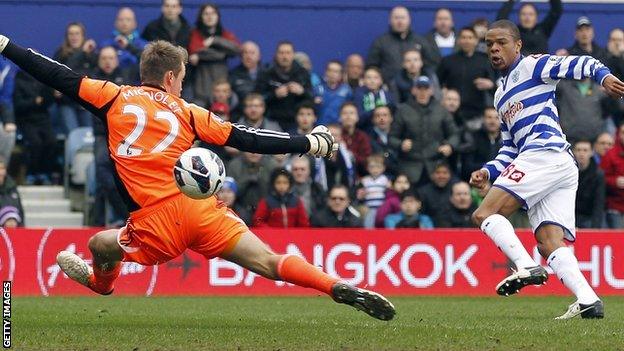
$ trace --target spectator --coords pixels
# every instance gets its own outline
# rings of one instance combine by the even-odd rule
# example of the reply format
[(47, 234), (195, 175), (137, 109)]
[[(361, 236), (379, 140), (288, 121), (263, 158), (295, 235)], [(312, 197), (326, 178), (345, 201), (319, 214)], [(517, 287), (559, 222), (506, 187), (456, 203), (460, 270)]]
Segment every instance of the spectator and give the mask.
[(231, 121), (231, 111), (238, 105), (238, 101), (235, 95), (232, 94), (232, 90), (229, 81), (225, 80), (218, 80), (213, 83), (212, 90), (212, 96), (211, 103), (208, 109), (213, 112), (219, 116), (223, 119), (227, 121)]
[[(538, 23), (538, 15), (536, 7), (531, 3), (523, 3), (520, 8), (518, 29), (519, 29), (522, 41), (522, 55), (535, 54), (543, 54), (549, 52), (548, 45), (548, 41), (554, 30), (563, 12), (562, 0), (550, 0), (550, 10), (542, 22)], [(515, 0), (510, 0), (501, 7), (497, 15), (497, 20), (508, 19), (514, 5)]]
[(601, 160), (604, 156), (614, 145), (614, 141), (612, 135), (606, 132), (602, 132), (597, 138), (593, 145), (593, 158), (597, 165), (601, 165)]
[(438, 227), (453, 228), (469, 228), (476, 227), (471, 218), (472, 213), (478, 208), (472, 201), (469, 183), (461, 181), (452, 185), (451, 195), (449, 200), (449, 211), (441, 216)]
[(601, 228), (604, 220), (605, 197), (606, 193), (605, 180), (603, 171), (599, 168), (592, 157), (591, 141), (587, 140), (579, 140), (574, 145), (574, 155), (579, 168), (579, 184), (576, 195), (576, 210), (575, 214), (576, 220), (576, 226), (580, 228)]
[(309, 73), (294, 60), (294, 47), (292, 43), (284, 41), (278, 44), (275, 55), (273, 64), (258, 77), (256, 89), (264, 96), (267, 107), (269, 117), (278, 122), (283, 130), (292, 130), (295, 126), (295, 108), (304, 101), (308, 100), (312, 100), (312, 90)]
[(478, 116), (488, 104), (491, 104), (492, 98), (490, 91), (494, 86), (494, 73), (486, 55), (475, 51), (478, 43), (475, 31), (469, 27), (465, 27), (460, 30), (458, 40), (460, 51), (449, 56), (443, 58), (438, 70), (438, 77), (442, 87), (456, 89), (460, 94), (462, 103), (459, 110), (462, 116), (465, 120), (471, 120)]
[(369, 134), (369, 136), (372, 152), (382, 154), (385, 160), (386, 174), (392, 176), (396, 175), (398, 168), (398, 155), (396, 150), (389, 144), (389, 136), (393, 119), (392, 112), (388, 106), (379, 106), (373, 112), (373, 127)]
[(138, 65), (141, 53), (147, 42), (139, 36), (135, 14), (131, 8), (123, 7), (118, 11), (115, 23), (115, 28), (110, 38), (101, 42), (100, 47), (112, 46), (117, 50), (119, 65), (123, 70), (133, 65)]
[(333, 153), (331, 158), (327, 159), (323, 158), (315, 158), (314, 169), (315, 167), (314, 180), (320, 184), (325, 189), (330, 189), (336, 185), (344, 185), (349, 189), (353, 189), (355, 185), (356, 175), (355, 159), (353, 155), (349, 150), (345, 144), (342, 137), (342, 126), (335, 124), (331, 124), (327, 126), (336, 143), (339, 145), (337, 152)]
[(244, 115), (243, 119), (239, 121), (240, 124), (257, 129), (267, 129), (280, 132), (282, 131), (279, 125), (275, 122), (265, 118), (265, 104), (261, 95), (256, 93), (249, 93), (244, 100)]
[(313, 104), (309, 101), (305, 101), (297, 107), (296, 120), (297, 125), (296, 129), (291, 130), (289, 134), (300, 135), (305, 135), (310, 133), (314, 127), (317, 120)]
[(370, 67), (365, 71), (364, 80), (364, 86), (357, 88), (354, 92), (353, 97), (353, 101), (358, 111), (359, 118), (358, 127), (363, 130), (369, 130), (372, 126), (372, 113), (375, 108), (379, 106), (389, 106), (394, 109), (394, 99), (387, 89), (384, 88), (384, 83), (380, 70), (374, 67)]
[(423, 213), (429, 215), (433, 220), (435, 227), (441, 227), (444, 222), (446, 217), (450, 210), (449, 201), (452, 191), (452, 173), (449, 165), (443, 162), (438, 162), (435, 166), (431, 173), (431, 183), (425, 185), (418, 190), (423, 203)]
[[(85, 75), (91, 70), (95, 64), (96, 59), (95, 52), (96, 44), (94, 40), (86, 38), (86, 31), (84, 25), (78, 22), (72, 22), (66, 28), (65, 37), (62, 45), (57, 50), (53, 57), (57, 61), (69, 67), (75, 71)], [(92, 119), (91, 114), (73, 100), (54, 90), (54, 95), (57, 99), (62, 123), (64, 127), (64, 132), (67, 134), (77, 127), (92, 126)]]
[(305, 209), (309, 216), (315, 211), (317, 211), (325, 206), (327, 194), (320, 184), (314, 182), (311, 177), (310, 158), (294, 156), (291, 159), (290, 166), (294, 181), (293, 186), (293, 192), (302, 199)]
[(413, 185), (421, 184), (426, 182), (426, 175), (433, 171), (434, 165), (438, 160), (450, 157), (459, 142), (459, 131), (450, 114), (432, 97), (433, 91), (429, 77), (422, 76), (415, 82), (412, 92), (415, 98), (407, 103), (399, 105), (390, 133), (390, 145), (399, 151), (399, 171), (407, 174)]
[(355, 155), (357, 173), (361, 176), (366, 174), (367, 162), (367, 158), (371, 155), (372, 151), (370, 139), (366, 133), (356, 127), (359, 119), (358, 114), (358, 110), (352, 102), (347, 102), (340, 108), (340, 119), (342, 127), (342, 139), (347, 148)]
[(200, 7), (194, 28), (191, 32), (188, 49), (189, 53), (189, 62), (193, 67), (193, 91), (195, 103), (201, 106), (207, 106), (212, 97), (212, 86), (214, 82), (228, 78), (228, 71), (227, 60), (231, 57), (237, 56), (240, 52), (239, 41), (233, 33), (223, 28), (220, 12), (216, 5), (210, 4), (205, 4)]
[(294, 54), (294, 60), (309, 73), (312, 90), (314, 96), (316, 96), (322, 81), (319, 75), (314, 72), (311, 60), (307, 53), (299, 51)]
[(227, 176), (229, 177), (225, 177), (222, 188), (218, 191), (216, 195), (218, 199), (224, 203), (227, 207), (231, 209), (246, 223), (252, 223), (252, 214), (248, 212), (245, 208), (241, 207), (236, 201), (238, 187), (236, 182), (234, 178)]
[[(115, 170), (109, 154), (107, 134), (106, 128), (102, 121), (97, 118), (93, 118), (94, 148), (94, 159), (96, 170), (95, 174), (96, 178), (95, 200), (93, 210), (93, 221), (91, 225), (99, 227), (103, 227), (108, 224), (113, 227), (122, 226), (125, 221), (128, 217), (128, 212), (124, 201), (118, 191), (115, 181)], [(116, 49), (110, 46), (101, 48), (99, 54), (97, 67), (92, 74), (92, 78), (106, 80), (112, 82), (118, 85), (131, 84), (128, 73), (120, 68)], [(107, 202), (111, 211), (111, 218), (107, 218)]]
[(612, 229), (619, 229), (624, 228), (624, 123), (618, 127), (618, 132), (614, 146), (605, 154), (600, 163), (600, 166), (604, 173), (606, 185), (606, 203), (607, 213), (606, 217), (608, 227)]
[(463, 151), (462, 160), (462, 179), (469, 179), (471, 173), (476, 170), (480, 169), (485, 163), (493, 159), (498, 153), (498, 151), (502, 145), (500, 127), (501, 122), (498, 117), (498, 113), (494, 107), (487, 107), (483, 113), (483, 121), (481, 129), (470, 134), (470, 139), (468, 147)]
[(400, 103), (405, 103), (412, 97), (411, 92), (413, 81), (422, 75), (423, 64), (420, 51), (415, 50), (407, 50), (403, 56), (403, 67), (390, 83), (390, 91), (393, 97)]
[[(604, 129), (610, 98), (601, 88), (600, 84), (591, 79), (579, 80), (561, 80), (557, 86), (556, 94), (557, 108), (561, 117), (560, 122), (562, 128), (568, 140), (572, 142), (583, 139), (594, 140)], [(553, 95), (549, 106), (553, 109), (555, 97)]]
[(24, 213), (16, 183), (7, 173), (7, 164), (4, 159), (0, 156), (0, 226), (5, 227), (15, 227), (24, 225)]
[(318, 124), (325, 125), (339, 122), (339, 111), (341, 106), (347, 101), (352, 99), (352, 91), (348, 84), (342, 82), (343, 72), (341, 62), (334, 60), (327, 62), (324, 79), (319, 88), (314, 101), (317, 106), (319, 117)]
[(313, 227), (323, 227), (336, 228), (340, 227), (351, 228), (363, 227), (363, 223), (359, 213), (350, 204), (349, 189), (343, 185), (336, 185), (330, 190), (326, 208), (315, 212), (312, 216), (311, 222)]
[(434, 27), (425, 37), (432, 49), (434, 68), (437, 68), (443, 58), (453, 53), (456, 49), (456, 36), (454, 30), (454, 23), (451, 11), (447, 8), (439, 8), (436, 12), (434, 22)]
[(410, 184), (406, 174), (398, 174), (392, 182), (392, 187), (387, 189), (385, 193), (385, 199), (382, 205), (377, 210), (375, 218), (375, 227), (380, 228), (385, 228), (384, 221), (387, 216), (391, 214), (398, 214), (401, 210), (400, 201), (401, 194), (410, 188)]
[(280, 228), (299, 227), (309, 227), (310, 225), (307, 213), (301, 199), (292, 191), (293, 179), (292, 175), (286, 170), (282, 168), (278, 168), (273, 171), (271, 175), (271, 191), (265, 198), (261, 199), (255, 212), (253, 221), (255, 227), (276, 227)]
[(144, 29), (141, 36), (146, 41), (164, 40), (181, 47), (187, 48), (189, 44), (191, 28), (187, 20), (182, 14), (183, 8), (180, 0), (162, 0), (160, 17), (150, 22)]
[(11, 154), (15, 144), (16, 134), (16, 130), (15, 117), (13, 107), (13, 96), (15, 80), (16, 67), (7, 60), (0, 60), (0, 140), (0, 156), (5, 160), (5, 164), (10, 164)]
[(381, 154), (372, 154), (367, 159), (367, 167), (368, 175), (363, 177), (360, 183), (362, 187), (359, 195), (358, 200), (362, 201), (367, 209), (364, 219), (364, 228), (374, 228), (377, 209), (382, 205), (385, 199), (385, 193), (390, 184), (388, 177), (384, 174), (385, 170), (384, 159)]
[(611, 71), (614, 75), (620, 79), (624, 78), (624, 32), (621, 28), (616, 28), (610, 31), (607, 47), (607, 62), (604, 63), (611, 69)]
[[(240, 155), (235, 157), (229, 162), (227, 167), (228, 175), (235, 179), (238, 183), (237, 202), (239, 208), (249, 213), (255, 213), (259, 201), (269, 193), (270, 187), (270, 177), (271, 173), (276, 167), (276, 162), (272, 157), (254, 153), (244, 152)], [(253, 224), (250, 222), (245, 222), (249, 225)]]
[(458, 127), (464, 127), (464, 119), (459, 109), (461, 105), (461, 97), (459, 93), (456, 89), (446, 89), (443, 91), (441, 103), (445, 110), (449, 112), (453, 117), (453, 119)]
[[(594, 41), (595, 32), (591, 22), (588, 17), (583, 16), (578, 18), (576, 23), (575, 42), (571, 47), (567, 49), (567, 54), (580, 56), (583, 55), (589, 55), (599, 60), (603, 63), (607, 63), (608, 52)], [(557, 53), (561, 53), (566, 54), (566, 51)]]
[(28, 173), (26, 180), (27, 185), (38, 184), (48, 185), (52, 184), (50, 177), (54, 164), (54, 151), (56, 143), (56, 137), (52, 129), (50, 117), (48, 113), (48, 108), (53, 102), (52, 91), (24, 71), (19, 71), (16, 75), (13, 102), (17, 122), (26, 143), (28, 152)]
[[(485, 36), (489, 27), (489, 23), (487, 19), (482, 17), (480, 18), (476, 18), (472, 23), (472, 27), (477, 35), (478, 43), (476, 51), (482, 53), (487, 54), (487, 47), (485, 41)], [(548, 51), (543, 51), (546, 52)]]
[(400, 212), (387, 215), (384, 220), (384, 226), (389, 229), (402, 228), (408, 228), (433, 229), (433, 223), (430, 217), (424, 214), (419, 213), (422, 207), (422, 202), (417, 192), (413, 190), (409, 189), (400, 194)]
[[(240, 101), (244, 101), (247, 95), (253, 92), (255, 88), (257, 79), (263, 70), (266, 69), (261, 63), (260, 49), (256, 43), (251, 41), (246, 41), (241, 46), (241, 63), (229, 72), (229, 80), (232, 88)], [(236, 120), (243, 112), (238, 110), (243, 106), (238, 106), (240, 107), (233, 112)]]
[(357, 54), (352, 54), (347, 57), (345, 64), (345, 78), (344, 80), (350, 87), (353, 90), (363, 85), (363, 78), (365, 65), (364, 64), (364, 60), (361, 55)]
[(410, 49), (414, 49), (420, 51), (423, 55), (425, 66), (433, 69), (434, 65), (434, 59), (433, 48), (430, 47), (425, 38), (411, 31), (411, 18), (408, 9), (402, 6), (397, 6), (392, 9), (389, 20), (390, 24), (390, 31), (376, 38), (371, 47), (367, 59), (367, 66), (372, 66), (379, 67), (382, 73), (383, 80), (388, 82), (397, 75), (400, 70), (404, 52)]

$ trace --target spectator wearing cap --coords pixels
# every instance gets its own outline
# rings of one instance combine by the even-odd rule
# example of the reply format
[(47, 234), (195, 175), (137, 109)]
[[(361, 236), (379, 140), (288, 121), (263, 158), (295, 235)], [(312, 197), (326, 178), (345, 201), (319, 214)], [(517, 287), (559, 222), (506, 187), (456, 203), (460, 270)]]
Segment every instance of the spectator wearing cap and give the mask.
[(252, 219), (252, 214), (245, 208), (241, 206), (237, 203), (237, 195), (238, 187), (236, 182), (234, 178), (229, 176), (225, 178), (222, 187), (216, 195), (218, 199), (235, 212), (246, 223), (251, 223)]
[(451, 195), (448, 199), (449, 203), (449, 210), (442, 216), (441, 216), (437, 227), (450, 228), (472, 228), (476, 225), (472, 222), (471, 217), (472, 214), (478, 207), (473, 203), (469, 184), (462, 181), (452, 185), (451, 190)]
[(363, 224), (362, 218), (357, 210), (351, 206), (351, 202), (348, 188), (343, 185), (335, 185), (330, 189), (327, 201), (327, 207), (315, 212), (312, 216), (311, 221), (312, 227), (345, 228), (361, 228)]
[(400, 70), (404, 52), (410, 49), (414, 49), (420, 51), (423, 55), (425, 66), (433, 70), (434, 64), (434, 58), (433, 49), (429, 44), (425, 38), (411, 31), (411, 17), (408, 9), (403, 6), (396, 6), (391, 11), (389, 20), (390, 30), (386, 33), (378, 37), (372, 44), (367, 57), (366, 65), (380, 67), (384, 81), (390, 81)]
[(17, 190), (17, 185), (13, 179), (7, 174), (7, 166), (3, 158), (0, 155), (0, 226), (5, 227), (12, 227), (23, 226), (24, 222), (24, 213), (19, 194)]
[(580, 228), (599, 228), (603, 227), (606, 190), (604, 173), (598, 166), (592, 157), (591, 141), (587, 140), (579, 140), (574, 144), (573, 153), (579, 168), (579, 182), (576, 197), (575, 216), (576, 222), (576, 226)]
[(451, 54), (457, 50), (456, 43), (456, 34), (454, 30), (454, 24), (452, 12), (447, 8), (440, 8), (436, 11), (433, 23), (434, 27), (425, 37), (429, 44), (434, 50), (432, 50), (434, 68), (437, 68), (443, 58)]
[(421, 184), (426, 182), (427, 175), (433, 171), (435, 163), (440, 160), (444, 160), (450, 157), (459, 142), (459, 131), (452, 117), (433, 96), (433, 92), (430, 79), (426, 76), (421, 76), (415, 81), (412, 91), (414, 98), (405, 103), (398, 106), (389, 136), (389, 142), (392, 147), (399, 151), (399, 171), (407, 174), (412, 184)]
[(302, 200), (293, 192), (292, 187), (294, 182), (291, 173), (281, 167), (273, 171), (271, 175), (271, 190), (267, 196), (260, 200), (253, 218), (254, 227), (275, 227), (279, 228), (306, 227), (310, 226), (309, 219)]
[(573, 45), (567, 49), (567, 53), (571, 55), (579, 55), (577, 56), (587, 55), (591, 56), (599, 60), (603, 63), (607, 63), (608, 54), (607, 50), (598, 45), (594, 40), (595, 35), (593, 25), (589, 18), (585, 16), (582, 16), (577, 19), (575, 35), (575, 41)]
[[(538, 23), (538, 13), (536, 7), (531, 3), (523, 3), (520, 8), (519, 13), (519, 22), (518, 27), (522, 41), (522, 55), (549, 53), (548, 42), (563, 12), (562, 0), (550, 0), (550, 8), (547, 14), (542, 21)], [(501, 8), (497, 15), (497, 20), (508, 19), (514, 6), (515, 0), (508, 0)]]
[(422, 202), (417, 192), (413, 190), (409, 189), (400, 194), (400, 206), (401, 212), (387, 215), (384, 220), (384, 226), (389, 229), (402, 228), (408, 228), (433, 229), (433, 222), (431, 218), (425, 214), (420, 213), (422, 206)]
[(491, 90), (494, 86), (495, 75), (486, 55), (476, 51), (478, 40), (474, 29), (470, 27), (465, 27), (460, 30), (458, 40), (460, 51), (449, 56), (443, 58), (438, 70), (438, 78), (442, 87), (456, 89), (460, 94), (462, 103), (459, 110), (465, 120), (471, 120), (479, 117), (485, 106), (490, 105), (492, 100)]

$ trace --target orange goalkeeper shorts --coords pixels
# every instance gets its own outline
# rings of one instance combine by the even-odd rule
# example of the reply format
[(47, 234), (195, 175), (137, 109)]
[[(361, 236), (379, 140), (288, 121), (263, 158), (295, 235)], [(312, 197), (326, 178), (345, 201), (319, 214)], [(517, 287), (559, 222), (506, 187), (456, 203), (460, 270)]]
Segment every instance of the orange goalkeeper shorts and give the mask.
[(123, 261), (135, 262), (145, 265), (162, 264), (180, 255), (188, 248), (203, 255), (208, 259), (224, 255), (233, 249), (244, 232), (248, 231), (248, 227), (236, 214), (223, 203), (217, 200), (214, 196), (203, 200), (194, 200), (182, 194), (178, 194), (160, 204), (141, 209), (132, 213), (125, 227), (120, 228), (117, 239), (119, 244), (123, 250)]

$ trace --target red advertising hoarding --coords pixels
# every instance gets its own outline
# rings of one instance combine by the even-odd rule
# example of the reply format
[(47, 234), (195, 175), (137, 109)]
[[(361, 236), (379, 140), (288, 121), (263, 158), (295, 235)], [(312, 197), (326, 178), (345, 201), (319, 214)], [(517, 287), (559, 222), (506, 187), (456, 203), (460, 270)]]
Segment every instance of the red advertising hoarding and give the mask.
[[(288, 230), (264, 229), (256, 233), (276, 251), (301, 255), (318, 267), (353, 284), (391, 295), (493, 295), (496, 284), (510, 272), (506, 259), (487, 237), (477, 230), (395, 230), (292, 229)], [(221, 259), (206, 260), (191, 250), (183, 255), (159, 266), (148, 267), (133, 263), (124, 263), (115, 290), (115, 295), (295, 295), (316, 294), (315, 291), (268, 280)], [(0, 274), (4, 280), (12, 280), (14, 295), (88, 295), (92, 292), (68, 279), (55, 263), (56, 254), (61, 250), (69, 250), (90, 259), (87, 242), (97, 229), (18, 229), (1, 233), (0, 250)], [(585, 231), (579, 233), (574, 248), (583, 271), (591, 285), (602, 295), (624, 295), (624, 233), (609, 231)], [(548, 285), (541, 287), (528, 287), (522, 294), (570, 294), (555, 277), (551, 276)], [(520, 238), (533, 256), (539, 259), (532, 233), (520, 232)]]

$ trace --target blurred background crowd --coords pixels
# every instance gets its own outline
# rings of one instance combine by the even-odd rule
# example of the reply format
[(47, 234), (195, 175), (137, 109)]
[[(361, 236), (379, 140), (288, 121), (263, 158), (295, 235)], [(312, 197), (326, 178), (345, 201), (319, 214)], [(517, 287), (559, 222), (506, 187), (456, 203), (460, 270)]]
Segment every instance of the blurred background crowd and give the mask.
[[(431, 30), (425, 33), (412, 32), (411, 11), (399, 5), (388, 12), (388, 29), (379, 28), (379, 36), (371, 39), (368, 55), (352, 54), (345, 59), (312, 64), (310, 57), (288, 41), (277, 41), (275, 52), (265, 52), (257, 43), (237, 37), (228, 27), (216, 4), (201, 5), (194, 18), (184, 18), (180, 0), (162, 0), (161, 15), (146, 24), (138, 24), (132, 7), (119, 8), (109, 37), (97, 41), (89, 37), (87, 23), (69, 23), (52, 58), (90, 77), (110, 80), (117, 84), (139, 84), (138, 61), (143, 48), (151, 40), (166, 40), (188, 49), (189, 59), (183, 97), (237, 124), (303, 135), (319, 124), (327, 125), (341, 147), (331, 159), (317, 159), (296, 155), (266, 156), (240, 152), (232, 148), (201, 144), (217, 153), (226, 164), (228, 179), (218, 195), (251, 226), (403, 228), (474, 227), (469, 218), (489, 189), (471, 189), (467, 182), (470, 174), (496, 155), (501, 143), (499, 118), (491, 103), (500, 77), (488, 63), (484, 38), (490, 18), (475, 18), (469, 26), (456, 28), (452, 10), (439, 8), (432, 19)], [(14, 226), (25, 222), (16, 184), (39, 185), (63, 184), (68, 190), (81, 188), (90, 202), (87, 226), (119, 226), (128, 215), (115, 187), (114, 172), (108, 154), (106, 127), (81, 107), (58, 92), (50, 90), (2, 58), (0, 68), (0, 225)], [(580, 174), (576, 205), (577, 226), (581, 228), (624, 228), (624, 103), (609, 98), (595, 81), (560, 81), (557, 90), (557, 103), (564, 131), (573, 148)], [(518, 18), (510, 18), (515, 1), (498, 2), (497, 19), (509, 18), (518, 22), (523, 42), (523, 54), (590, 55), (604, 62), (620, 80), (624, 78), (624, 31), (616, 27), (609, 32), (607, 47), (598, 46), (591, 18), (583, 16), (576, 19), (574, 39), (557, 47), (549, 47), (549, 40), (564, 10), (560, 0), (550, 0), (547, 14), (539, 14), (536, 7), (528, 2), (517, 5)], [(512, 220), (517, 227), (529, 226), (525, 214), (519, 211)]]

